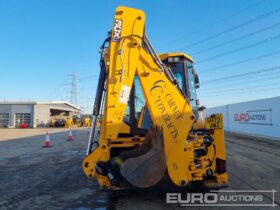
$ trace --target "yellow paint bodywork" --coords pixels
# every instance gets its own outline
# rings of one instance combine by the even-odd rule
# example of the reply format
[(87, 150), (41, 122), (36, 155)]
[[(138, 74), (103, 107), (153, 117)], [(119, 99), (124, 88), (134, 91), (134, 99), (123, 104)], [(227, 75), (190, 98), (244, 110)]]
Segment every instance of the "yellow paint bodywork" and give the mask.
[[(216, 146), (216, 151), (215, 158), (219, 158), (225, 160), (226, 160), (225, 140), (224, 137), (223, 117), (223, 115), (221, 114), (215, 114), (214, 116), (210, 116), (206, 118), (206, 128), (209, 129), (213, 129), (214, 131), (213, 138), (214, 136), (214, 143)], [(223, 173), (221, 174), (215, 173), (215, 175), (217, 178), (217, 183), (224, 184), (226, 184), (228, 180), (228, 175), (227, 173)], [(213, 166), (216, 167), (216, 165)]]
[(87, 127), (90, 127), (91, 125), (91, 120), (88, 116), (87, 118), (84, 118), (83, 121), (83, 125)]
[(67, 118), (66, 121), (65, 127), (68, 128), (74, 125), (74, 123), (73, 119), (69, 118)]
[[(100, 130), (99, 146), (83, 160), (83, 168), (87, 176), (91, 178), (96, 178), (101, 186), (112, 187), (107, 177), (96, 174), (95, 170), (95, 166), (98, 161), (110, 161), (110, 149), (117, 147), (131, 147), (139, 145), (145, 140), (141, 137), (122, 138), (118, 137), (118, 133), (130, 133), (130, 127), (123, 122), (129, 94), (136, 74), (138, 77), (144, 97), (154, 125), (162, 126), (163, 130), (166, 162), (169, 178), (177, 185), (185, 185), (191, 181), (203, 181), (203, 176), (209, 167), (210, 160), (215, 156), (213, 148), (209, 148), (208, 156), (203, 157), (199, 160), (196, 160), (201, 162), (201, 167), (197, 168), (195, 163), (194, 150), (203, 147), (203, 136), (193, 136), (189, 134), (196, 119), (190, 104), (167, 77), (162, 68), (154, 59), (143, 47), (143, 43), (145, 24), (145, 15), (143, 11), (119, 6), (116, 10), (110, 45), (106, 52), (109, 60), (105, 60), (108, 78), (106, 82), (105, 108)], [(162, 60), (171, 56), (183, 56), (192, 61), (191, 57), (182, 53), (170, 53), (159, 55)], [(218, 138), (217, 142), (224, 146), (223, 128), (213, 134)], [(223, 146), (215, 152), (216, 154), (225, 159), (225, 152)], [(120, 40), (116, 39), (116, 29), (118, 33), (121, 24)], [(226, 181), (226, 175), (220, 177), (219, 181)], [(144, 117), (140, 115), (140, 121)], [(216, 164), (212, 164), (213, 170)]]

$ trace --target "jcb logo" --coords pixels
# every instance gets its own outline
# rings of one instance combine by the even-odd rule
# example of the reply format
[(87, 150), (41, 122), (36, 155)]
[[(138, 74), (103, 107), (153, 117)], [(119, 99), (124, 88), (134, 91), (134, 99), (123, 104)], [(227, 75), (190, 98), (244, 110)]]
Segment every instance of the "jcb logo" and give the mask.
[(114, 24), (113, 33), (113, 37), (112, 41), (115, 42), (120, 42), (121, 33), (122, 27), (122, 20), (120, 20), (116, 19)]

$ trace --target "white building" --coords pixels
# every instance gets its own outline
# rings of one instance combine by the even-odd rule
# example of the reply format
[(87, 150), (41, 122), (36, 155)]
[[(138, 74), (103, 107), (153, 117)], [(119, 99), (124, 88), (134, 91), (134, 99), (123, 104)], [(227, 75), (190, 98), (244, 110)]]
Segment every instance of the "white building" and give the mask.
[(226, 105), (217, 107), (209, 108), (205, 110), (205, 116), (218, 113), (222, 113), (224, 117), (224, 128), (228, 131), (241, 133), (260, 136), (272, 138), (280, 139), (280, 97), (275, 97), (271, 98), (238, 103)]
[(48, 126), (50, 123), (51, 119), (56, 117), (62, 119), (71, 118), (74, 114), (79, 116), (81, 112), (80, 108), (76, 106), (64, 101), (46, 102), (40, 102), (36, 101), (34, 102), (0, 102), (0, 127), (17, 127), (21, 124), (27, 124), (31, 127), (35, 127)]

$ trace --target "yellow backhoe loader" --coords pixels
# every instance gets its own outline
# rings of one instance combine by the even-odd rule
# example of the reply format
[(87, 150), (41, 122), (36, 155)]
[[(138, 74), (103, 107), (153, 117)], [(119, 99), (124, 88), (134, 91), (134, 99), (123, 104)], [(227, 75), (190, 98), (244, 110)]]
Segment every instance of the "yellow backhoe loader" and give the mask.
[[(97, 180), (101, 187), (105, 187), (109, 189), (146, 188), (153, 186), (160, 182), (165, 175), (176, 185), (182, 187), (194, 182), (200, 182), (203, 186), (218, 188), (227, 186), (226, 160), (223, 123), (223, 116), (219, 114), (202, 119), (203, 107), (199, 106), (196, 91), (199, 86), (199, 80), (193, 65), (193, 59), (188, 55), (181, 53), (156, 54), (145, 33), (145, 15), (143, 11), (125, 7), (117, 7), (115, 14), (113, 28), (101, 46), (100, 73), (93, 112), (93, 118), (86, 156), (83, 162), (83, 168), (86, 175)], [(97, 129), (96, 120), (101, 121), (101, 125)]]

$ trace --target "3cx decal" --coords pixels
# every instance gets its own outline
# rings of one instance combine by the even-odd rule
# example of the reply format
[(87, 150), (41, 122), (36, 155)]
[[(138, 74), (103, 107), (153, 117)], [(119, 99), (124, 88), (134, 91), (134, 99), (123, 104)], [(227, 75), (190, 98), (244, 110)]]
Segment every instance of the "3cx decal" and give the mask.
[(122, 20), (116, 19), (114, 23), (113, 32), (113, 36), (112, 41), (115, 42), (120, 42), (122, 27)]

